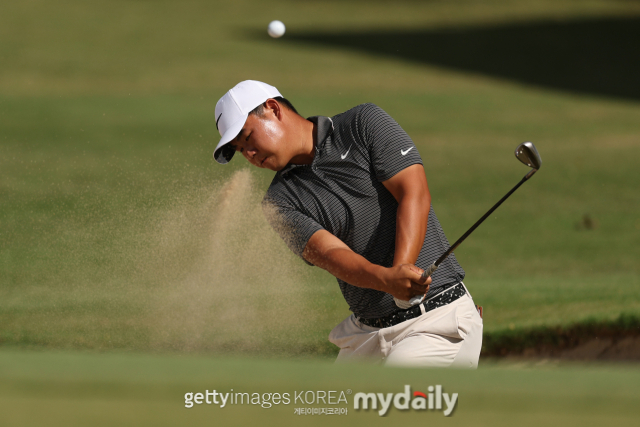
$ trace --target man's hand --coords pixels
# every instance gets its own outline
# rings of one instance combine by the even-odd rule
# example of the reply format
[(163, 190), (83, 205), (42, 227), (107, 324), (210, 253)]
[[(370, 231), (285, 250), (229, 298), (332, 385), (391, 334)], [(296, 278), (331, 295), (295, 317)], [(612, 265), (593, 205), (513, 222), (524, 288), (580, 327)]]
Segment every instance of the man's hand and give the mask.
[(385, 269), (382, 273), (381, 278), (384, 288), (380, 289), (388, 293), (401, 300), (408, 301), (414, 296), (425, 295), (428, 291), (432, 280), (430, 276), (423, 280), (421, 277), (423, 270), (416, 266), (409, 264), (404, 264)]

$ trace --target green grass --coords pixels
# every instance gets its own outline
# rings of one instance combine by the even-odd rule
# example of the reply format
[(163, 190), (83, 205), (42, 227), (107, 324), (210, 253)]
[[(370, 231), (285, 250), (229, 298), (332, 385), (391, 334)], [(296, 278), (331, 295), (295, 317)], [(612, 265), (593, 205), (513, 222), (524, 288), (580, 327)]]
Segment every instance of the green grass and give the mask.
[[(219, 193), (223, 183), (246, 166), (241, 159), (224, 168), (214, 164), (211, 155), (218, 139), (213, 118), (214, 102), (239, 80), (250, 78), (274, 83), (305, 115), (333, 115), (362, 102), (375, 102), (389, 112), (412, 136), (423, 157), (436, 212), (450, 240), (456, 239), (527, 171), (511, 155), (517, 143), (531, 139), (541, 152), (544, 168), (483, 225), (456, 253), (476, 302), (485, 307), (485, 330), (571, 324), (588, 319), (615, 319), (621, 314), (640, 315), (640, 269), (637, 260), (640, 232), (637, 161), (640, 156), (640, 105), (636, 102), (565, 93), (361, 53), (252, 37), (272, 19), (283, 19), (290, 32), (314, 29), (429, 28), (640, 13), (634, 1), (438, 2), (366, 2), (366, 14), (362, 2), (255, 2), (81, 1), (4, 3), (0, 10), (0, 344), (33, 347), (193, 351), (242, 351), (254, 354), (333, 353), (325, 335), (349, 312), (331, 276), (306, 267), (287, 252), (254, 209), (272, 174), (251, 170), (253, 185), (227, 207)], [(586, 214), (594, 221), (593, 230), (580, 226)], [(236, 221), (230, 224), (216, 220), (223, 214)]]

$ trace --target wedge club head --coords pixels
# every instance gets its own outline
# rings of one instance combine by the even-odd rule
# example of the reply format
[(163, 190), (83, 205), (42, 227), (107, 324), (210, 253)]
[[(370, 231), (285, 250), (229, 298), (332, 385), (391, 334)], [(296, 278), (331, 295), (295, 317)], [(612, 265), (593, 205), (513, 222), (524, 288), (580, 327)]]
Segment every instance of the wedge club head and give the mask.
[(523, 163), (531, 168), (536, 170), (540, 169), (541, 165), (541, 159), (539, 154), (536, 148), (532, 142), (523, 142), (516, 148), (515, 152), (515, 156)]

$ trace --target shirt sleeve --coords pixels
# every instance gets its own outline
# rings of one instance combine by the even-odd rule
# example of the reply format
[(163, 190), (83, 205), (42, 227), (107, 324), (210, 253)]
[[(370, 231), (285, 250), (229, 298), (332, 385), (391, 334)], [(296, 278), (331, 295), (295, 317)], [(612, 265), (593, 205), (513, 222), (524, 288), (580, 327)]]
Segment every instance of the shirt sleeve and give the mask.
[(373, 104), (363, 104), (359, 119), (360, 134), (369, 150), (372, 164), (376, 177), (380, 181), (388, 180), (402, 170), (414, 164), (423, 164), (417, 148), (411, 139), (395, 120), (379, 107)]
[(314, 233), (325, 228), (311, 218), (303, 213), (297, 210), (269, 197), (264, 197), (262, 204), (262, 208), (266, 218), (270, 225), (280, 236), (292, 252), (300, 257), (309, 265), (314, 265), (305, 259), (302, 254), (309, 240)]

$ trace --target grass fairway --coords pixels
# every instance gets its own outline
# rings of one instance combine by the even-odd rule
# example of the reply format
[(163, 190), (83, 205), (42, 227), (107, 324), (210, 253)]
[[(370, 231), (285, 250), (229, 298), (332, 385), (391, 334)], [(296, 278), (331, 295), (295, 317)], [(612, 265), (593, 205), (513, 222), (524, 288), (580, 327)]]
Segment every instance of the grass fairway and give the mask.
[[(640, 412), (637, 406), (637, 397), (640, 392), (640, 372), (636, 367), (608, 366), (532, 367), (502, 364), (482, 367), (478, 371), (387, 369), (371, 366), (339, 366), (324, 360), (290, 361), (243, 359), (220, 359), (191, 356), (161, 356), (119, 353), (98, 354), (59, 352), (28, 352), (6, 349), (0, 352), (0, 407), (4, 427), (53, 426), (129, 426), (222, 425), (226, 426), (271, 425), (285, 426), (328, 425), (369, 426), (419, 422), (431, 425), (526, 426), (598, 426), (602, 425), (635, 426)], [(400, 411), (392, 408), (384, 418), (371, 410), (354, 410), (354, 393), (401, 393), (407, 383), (415, 390), (427, 393), (428, 386), (442, 385), (445, 393), (458, 393), (458, 404), (452, 416), (446, 420), (441, 411)], [(264, 409), (256, 405), (229, 405), (223, 408), (205, 404), (184, 408), (184, 393), (218, 390), (227, 394), (232, 388), (237, 393), (290, 393), (291, 403)], [(348, 402), (337, 405), (294, 403), (294, 392), (344, 391)], [(339, 407), (348, 409), (348, 415), (293, 415), (296, 407)]]
[(577, 323), (588, 318), (612, 319), (621, 314), (640, 315), (640, 267), (637, 261), (640, 233), (637, 161), (640, 156), (640, 105), (638, 101), (534, 85), (499, 76), (362, 51), (268, 39), (265, 26), (272, 19), (283, 19), (290, 35), (313, 31), (364, 31), (416, 29), (445, 31), (541, 21), (570, 22), (586, 19), (640, 15), (637, 3), (626, 1), (492, 1), (365, 3), (359, 1), (323, 2), (194, 1), (179, 2), (80, 1), (48, 2), (38, 0), (0, 4), (0, 327), (0, 344), (27, 347), (197, 351), (240, 351), (252, 354), (333, 353), (325, 338), (332, 327), (349, 313), (333, 278), (291, 256), (255, 209), (273, 173), (245, 170), (242, 159), (219, 168), (210, 157), (218, 139), (213, 118), (214, 103), (231, 86), (248, 77), (275, 84), (304, 115), (333, 115), (362, 102), (375, 102), (390, 113), (411, 135), (423, 157), (436, 211), (450, 241), (461, 234), (527, 172), (511, 153), (522, 140), (532, 140), (541, 152), (544, 167), (455, 253), (468, 274), (465, 281), (477, 302), (485, 306), (485, 330)]

